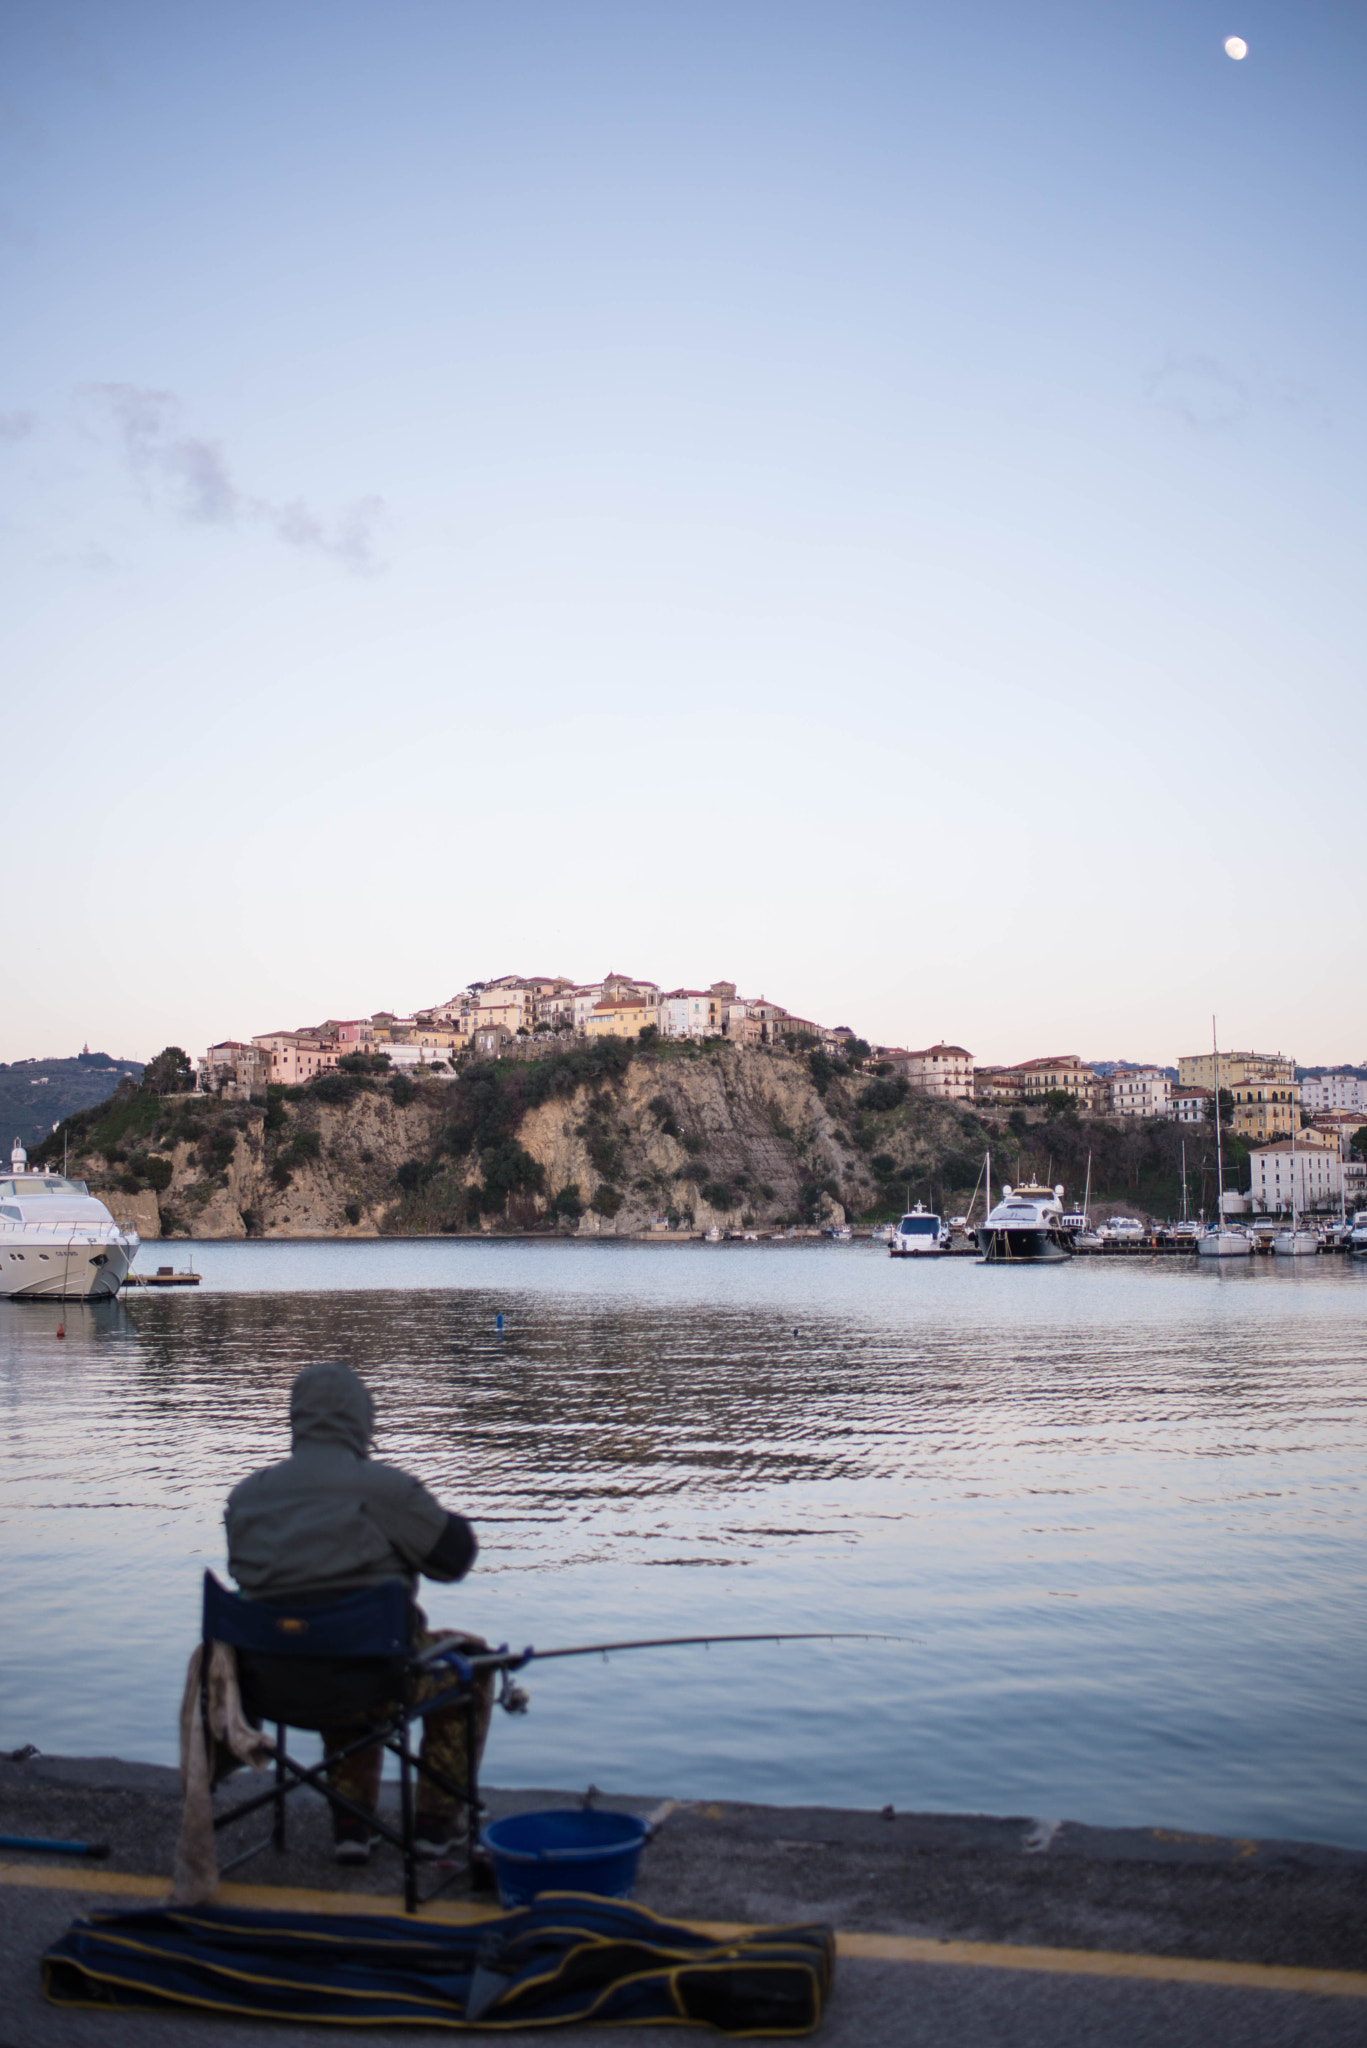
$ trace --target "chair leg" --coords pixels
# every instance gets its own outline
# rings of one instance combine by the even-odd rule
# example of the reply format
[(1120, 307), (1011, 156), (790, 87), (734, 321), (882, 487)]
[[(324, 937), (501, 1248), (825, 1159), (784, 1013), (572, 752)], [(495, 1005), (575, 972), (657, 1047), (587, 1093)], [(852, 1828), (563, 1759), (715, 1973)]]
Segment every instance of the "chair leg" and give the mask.
[(413, 1792), (413, 1764), (411, 1742), (411, 1724), (406, 1712), (401, 1721), (399, 1750), (400, 1772), (401, 1830), (403, 1845), (404, 1888), (405, 1912), (412, 1914), (417, 1909), (417, 1894), (414, 1799)]
[(472, 1893), (475, 1888), (475, 1863), (479, 1825), (477, 1712), (475, 1692), (472, 1688), (465, 1702), (466, 1748), (467, 1831), (466, 1846), (467, 1883)]
[(285, 1724), (277, 1723), (276, 1733), (277, 1741), (275, 1764), (275, 1790), (272, 1842), (277, 1853), (283, 1853), (286, 1846), (286, 1769), (284, 1760), (285, 1742)]

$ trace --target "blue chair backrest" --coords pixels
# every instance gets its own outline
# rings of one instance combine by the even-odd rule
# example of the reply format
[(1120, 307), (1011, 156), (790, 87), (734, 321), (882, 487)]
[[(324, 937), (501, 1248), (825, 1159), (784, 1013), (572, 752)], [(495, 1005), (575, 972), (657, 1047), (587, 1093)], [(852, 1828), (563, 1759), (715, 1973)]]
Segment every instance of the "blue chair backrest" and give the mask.
[(410, 1601), (407, 1586), (398, 1579), (348, 1592), (326, 1602), (308, 1598), (292, 1603), (244, 1599), (221, 1585), (210, 1571), (204, 1572), (203, 1635), (206, 1641), (215, 1640), (249, 1652), (304, 1657), (405, 1659), (409, 1654)]

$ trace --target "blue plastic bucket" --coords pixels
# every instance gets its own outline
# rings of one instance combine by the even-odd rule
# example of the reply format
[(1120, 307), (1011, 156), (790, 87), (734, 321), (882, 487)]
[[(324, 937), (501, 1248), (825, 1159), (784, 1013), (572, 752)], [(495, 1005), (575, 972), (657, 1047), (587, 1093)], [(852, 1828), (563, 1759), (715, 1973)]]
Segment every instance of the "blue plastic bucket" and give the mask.
[(501, 1900), (506, 1908), (526, 1904), (544, 1890), (570, 1890), (613, 1898), (630, 1898), (634, 1887), (639, 1857), (647, 1838), (646, 1824), (629, 1814), (596, 1808), (529, 1812), (495, 1821), (483, 1830), (483, 1840), (493, 1861)]

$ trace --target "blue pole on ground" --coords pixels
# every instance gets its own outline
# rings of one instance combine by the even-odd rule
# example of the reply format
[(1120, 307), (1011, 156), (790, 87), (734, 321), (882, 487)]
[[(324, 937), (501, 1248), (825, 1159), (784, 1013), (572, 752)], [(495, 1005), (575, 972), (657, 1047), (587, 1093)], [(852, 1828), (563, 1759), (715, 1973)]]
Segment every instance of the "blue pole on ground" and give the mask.
[(107, 1857), (110, 1852), (108, 1844), (96, 1844), (45, 1838), (33, 1838), (6, 1834), (0, 1836), (0, 1849), (28, 1851), (40, 1851), (97, 1858)]
[(500, 1312), (496, 1314), (495, 1322), (497, 1332), (502, 1333), (504, 1329), (504, 1315)]

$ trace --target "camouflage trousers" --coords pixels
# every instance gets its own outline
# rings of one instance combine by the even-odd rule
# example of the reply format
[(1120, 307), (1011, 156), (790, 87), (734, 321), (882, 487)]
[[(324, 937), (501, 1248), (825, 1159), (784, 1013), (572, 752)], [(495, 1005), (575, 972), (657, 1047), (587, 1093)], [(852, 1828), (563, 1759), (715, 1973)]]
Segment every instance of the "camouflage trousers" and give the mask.
[[(468, 1785), (467, 1710), (464, 1701), (422, 1717), (420, 1758), (458, 1785)], [(329, 1769), (329, 1782), (338, 1792), (369, 1812), (376, 1809), (385, 1754), (383, 1745), (377, 1741)], [(465, 1833), (469, 1810), (418, 1771), (415, 1804), (418, 1817), (453, 1823), (457, 1833)], [(487, 1672), (476, 1681), (474, 1711), (475, 1763), (481, 1760), (493, 1708), (494, 1676)], [(452, 1630), (424, 1630), (414, 1633), (413, 1647), (416, 1652), (442, 1641), (474, 1654), (488, 1649), (485, 1640)], [(422, 1675), (415, 1688), (416, 1703), (431, 1699), (450, 1687), (454, 1675), (444, 1670)], [(343, 1726), (329, 1726), (321, 1731), (327, 1750), (340, 1749), (363, 1733), (368, 1722)]]

